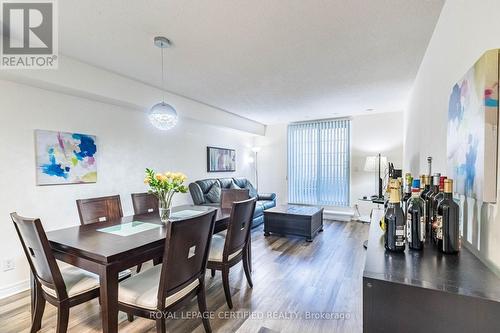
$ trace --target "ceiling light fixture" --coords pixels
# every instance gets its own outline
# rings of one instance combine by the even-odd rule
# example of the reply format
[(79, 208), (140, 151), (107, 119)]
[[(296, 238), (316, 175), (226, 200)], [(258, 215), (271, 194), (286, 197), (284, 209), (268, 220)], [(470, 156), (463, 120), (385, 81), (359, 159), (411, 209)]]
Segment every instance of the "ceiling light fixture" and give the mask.
[(178, 116), (176, 111), (170, 104), (165, 103), (165, 99), (164, 74), (164, 49), (171, 46), (171, 42), (166, 37), (160, 36), (154, 37), (154, 45), (161, 49), (161, 69), (162, 75), (161, 79), (162, 85), (161, 85), (163, 97), (162, 98), (162, 102), (156, 104), (150, 109), (148, 117), (152, 125), (161, 130), (168, 130), (172, 128), (176, 125), (178, 120)]

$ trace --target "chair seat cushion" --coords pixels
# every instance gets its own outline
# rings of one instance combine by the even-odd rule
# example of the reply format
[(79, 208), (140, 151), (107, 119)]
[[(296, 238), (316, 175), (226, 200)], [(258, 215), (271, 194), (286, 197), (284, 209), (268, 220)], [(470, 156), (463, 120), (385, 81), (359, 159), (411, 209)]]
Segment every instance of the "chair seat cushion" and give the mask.
[[(211, 261), (222, 262), (223, 258), (223, 253), (225, 241), (225, 237), (226, 235), (222, 233), (219, 233), (212, 236), (211, 247), (209, 257), (209, 259), (207, 260)], [(228, 258), (230, 260), (239, 254), (242, 250), (241, 249), (229, 255)]]
[[(119, 283), (119, 287), (118, 296), (119, 302), (151, 310), (157, 309), (157, 301), (159, 284), (162, 265), (159, 264)], [(166, 305), (167, 307), (181, 299), (195, 289), (199, 285), (199, 281), (197, 278), (195, 281), (176, 293), (166, 298)]]
[[(61, 265), (59, 261), (58, 264), (61, 268), (61, 272), (67, 291), (69, 297), (73, 297), (79, 295), (97, 288), (99, 288), (99, 279), (98, 275), (92, 273), (71, 265)], [(56, 291), (48, 287), (42, 285), (43, 290), (50, 295), (57, 298)]]

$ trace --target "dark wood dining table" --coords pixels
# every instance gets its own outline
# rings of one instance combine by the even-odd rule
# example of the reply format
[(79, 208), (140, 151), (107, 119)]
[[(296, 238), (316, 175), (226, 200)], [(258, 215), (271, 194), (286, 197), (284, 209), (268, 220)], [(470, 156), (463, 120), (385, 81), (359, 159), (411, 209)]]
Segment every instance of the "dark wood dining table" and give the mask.
[[(157, 213), (129, 216), (117, 220), (76, 226), (47, 232), (47, 236), (56, 259), (97, 274), (100, 279), (100, 295), (102, 319), (102, 328), (104, 333), (112, 333), (117, 332), (118, 324), (118, 276), (119, 272), (136, 266), (149, 260), (154, 260), (162, 257), (164, 250), (166, 234), (166, 230)], [(117, 235), (96, 230), (107, 227), (132, 222), (137, 221), (163, 225), (160, 227), (127, 236)], [(230, 210), (212, 207), (185, 205), (172, 208), (174, 213), (187, 210), (196, 210), (202, 212), (217, 208), (217, 214), (214, 234), (226, 229), (230, 214)]]

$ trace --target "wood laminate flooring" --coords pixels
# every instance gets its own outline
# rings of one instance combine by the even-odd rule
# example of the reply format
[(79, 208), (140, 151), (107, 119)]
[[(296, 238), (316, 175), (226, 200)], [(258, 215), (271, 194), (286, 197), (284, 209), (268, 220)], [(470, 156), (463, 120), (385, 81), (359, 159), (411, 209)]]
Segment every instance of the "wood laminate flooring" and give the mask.
[[(230, 274), (230, 282), (234, 307), (231, 312), (225, 302), (220, 272), (212, 279), (207, 271), (206, 286), (207, 304), (213, 318), (210, 322), (214, 332), (260, 333), (311, 332), (342, 332), (351, 333), (362, 332), (362, 272), (366, 253), (361, 244), (368, 236), (368, 225), (357, 222), (347, 222), (325, 221), (324, 232), (318, 234), (312, 243), (307, 243), (304, 238), (294, 237), (279, 237), (275, 235), (264, 237), (262, 226), (252, 230), (253, 268), (254, 289), (248, 287), (241, 264), (234, 266)], [(7, 333), (29, 332), (30, 324), (30, 299), (29, 292), (24, 292), (0, 301), (0, 332)], [(94, 300), (70, 309), (69, 332), (90, 333), (101, 332), (101, 321), (98, 301)], [(188, 305), (175, 314), (176, 318), (167, 320), (167, 331), (176, 333), (193, 332), (200, 333), (204, 332), (201, 319), (197, 317), (197, 302), (195, 298)], [(154, 321), (137, 317), (133, 323), (127, 321), (125, 313), (119, 313), (119, 332), (128, 333), (135, 332), (156, 332)], [(56, 318), (56, 308), (47, 303), (42, 323), (41, 333), (55, 332)]]

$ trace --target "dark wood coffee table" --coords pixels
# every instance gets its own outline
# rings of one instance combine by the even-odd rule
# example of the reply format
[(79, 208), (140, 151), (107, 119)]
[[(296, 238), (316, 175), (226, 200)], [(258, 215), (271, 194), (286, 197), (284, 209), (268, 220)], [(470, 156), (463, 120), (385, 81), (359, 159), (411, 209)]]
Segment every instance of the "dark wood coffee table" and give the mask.
[(273, 233), (284, 235), (294, 235), (306, 237), (306, 241), (311, 242), (317, 233), (323, 231), (323, 208), (312, 206), (290, 205), (280, 205), (278, 206), (264, 211), (264, 235), (268, 236)]

